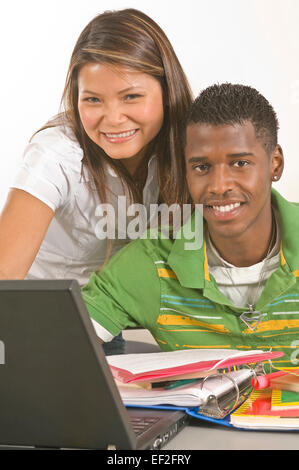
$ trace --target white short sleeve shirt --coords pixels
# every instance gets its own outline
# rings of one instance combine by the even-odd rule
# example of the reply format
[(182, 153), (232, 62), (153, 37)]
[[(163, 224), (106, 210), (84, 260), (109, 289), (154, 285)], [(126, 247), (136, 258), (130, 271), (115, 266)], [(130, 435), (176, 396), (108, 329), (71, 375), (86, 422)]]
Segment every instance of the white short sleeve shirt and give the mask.
[[(58, 126), (38, 132), (27, 146), (19, 168), (11, 186), (28, 192), (46, 204), (54, 211), (54, 215), (38, 253), (27, 275), (27, 279), (77, 279), (80, 285), (86, 284), (92, 272), (100, 268), (106, 257), (107, 240), (99, 238), (98, 222), (101, 216), (97, 215), (101, 212), (97, 209), (101, 203), (93, 181), (86, 168), (83, 168), (84, 178), (82, 176), (82, 164), (83, 152), (71, 129), (63, 126)], [(148, 174), (143, 193), (143, 201), (146, 206), (157, 203), (159, 190), (157, 179), (157, 167), (156, 156), (150, 159), (148, 166)], [(117, 212), (117, 197), (127, 195), (118, 177), (112, 168), (107, 165), (107, 186), (111, 191), (109, 200)], [(126, 238), (113, 240), (112, 254), (131, 240)]]

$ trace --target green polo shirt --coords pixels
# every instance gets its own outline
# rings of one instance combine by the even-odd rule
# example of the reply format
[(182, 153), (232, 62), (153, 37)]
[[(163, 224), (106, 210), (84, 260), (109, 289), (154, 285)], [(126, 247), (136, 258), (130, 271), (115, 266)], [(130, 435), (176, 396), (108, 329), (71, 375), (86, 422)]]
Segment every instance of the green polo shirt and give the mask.
[(278, 192), (272, 190), (272, 203), (278, 209), (282, 226), (282, 241), (280, 253), (280, 266), (269, 278), (256, 305), (256, 310), (266, 314), (262, 321), (254, 331), (247, 327), (239, 316), (244, 310), (233, 305), (219, 290), (213, 276), (209, 273), (205, 245), (196, 250), (185, 250), (184, 245), (190, 241), (183, 238), (167, 239), (160, 236), (156, 239), (139, 239), (131, 243), (114, 255), (104, 269), (99, 273), (93, 273), (87, 285), (82, 288), (82, 295), (91, 317), (100, 324), (114, 336), (127, 327), (141, 326), (149, 330), (163, 351), (194, 348), (206, 348), (261, 349), (285, 352), (283, 357), (274, 361), (276, 366), (295, 367), (299, 362), (299, 204), (287, 202)]

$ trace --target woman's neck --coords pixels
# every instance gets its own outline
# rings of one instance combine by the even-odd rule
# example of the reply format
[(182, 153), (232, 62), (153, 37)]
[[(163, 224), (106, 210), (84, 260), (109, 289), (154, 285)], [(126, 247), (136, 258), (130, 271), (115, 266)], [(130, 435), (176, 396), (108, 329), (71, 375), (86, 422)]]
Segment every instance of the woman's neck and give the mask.
[(138, 175), (138, 171), (139, 169), (144, 167), (144, 163), (145, 153), (146, 155), (145, 149), (142, 149), (139, 153), (134, 156), (127, 158), (120, 159), (120, 160), (129, 173), (133, 178)]

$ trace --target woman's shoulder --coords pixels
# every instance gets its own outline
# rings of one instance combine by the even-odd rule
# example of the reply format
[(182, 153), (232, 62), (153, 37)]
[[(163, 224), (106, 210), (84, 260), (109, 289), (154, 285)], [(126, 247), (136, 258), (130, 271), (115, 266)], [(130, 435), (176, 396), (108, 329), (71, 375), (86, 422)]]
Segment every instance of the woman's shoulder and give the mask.
[(56, 125), (54, 126), (45, 128), (37, 132), (32, 138), (25, 150), (24, 157), (33, 153), (41, 158), (47, 159), (48, 158), (66, 167), (70, 167), (76, 170), (81, 171), (82, 160), (83, 156), (83, 151), (71, 128), (66, 125)]

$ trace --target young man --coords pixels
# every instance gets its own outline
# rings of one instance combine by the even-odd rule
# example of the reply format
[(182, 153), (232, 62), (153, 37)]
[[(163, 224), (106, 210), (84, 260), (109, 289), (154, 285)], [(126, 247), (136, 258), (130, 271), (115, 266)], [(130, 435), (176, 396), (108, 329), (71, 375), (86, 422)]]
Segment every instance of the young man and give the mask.
[(251, 87), (239, 85), (223, 84), (210, 87), (203, 91), (192, 105), (187, 121), (186, 136), (186, 171), (189, 190), (194, 203), (202, 204), (205, 223), (203, 245), (198, 250), (185, 250), (186, 239), (138, 239), (116, 254), (101, 273), (92, 275), (89, 282), (81, 291), (99, 336), (104, 341), (108, 341), (126, 327), (140, 325), (150, 330), (162, 350), (193, 348), (271, 349), (285, 352), (283, 357), (275, 362), (280, 366), (293, 366), (299, 334), (299, 243), (296, 236), (299, 231), (299, 207), (287, 201), (271, 188), (273, 181), (278, 181), (283, 171), (283, 156), (281, 148), (277, 143), (278, 124), (275, 112), (267, 100)]

